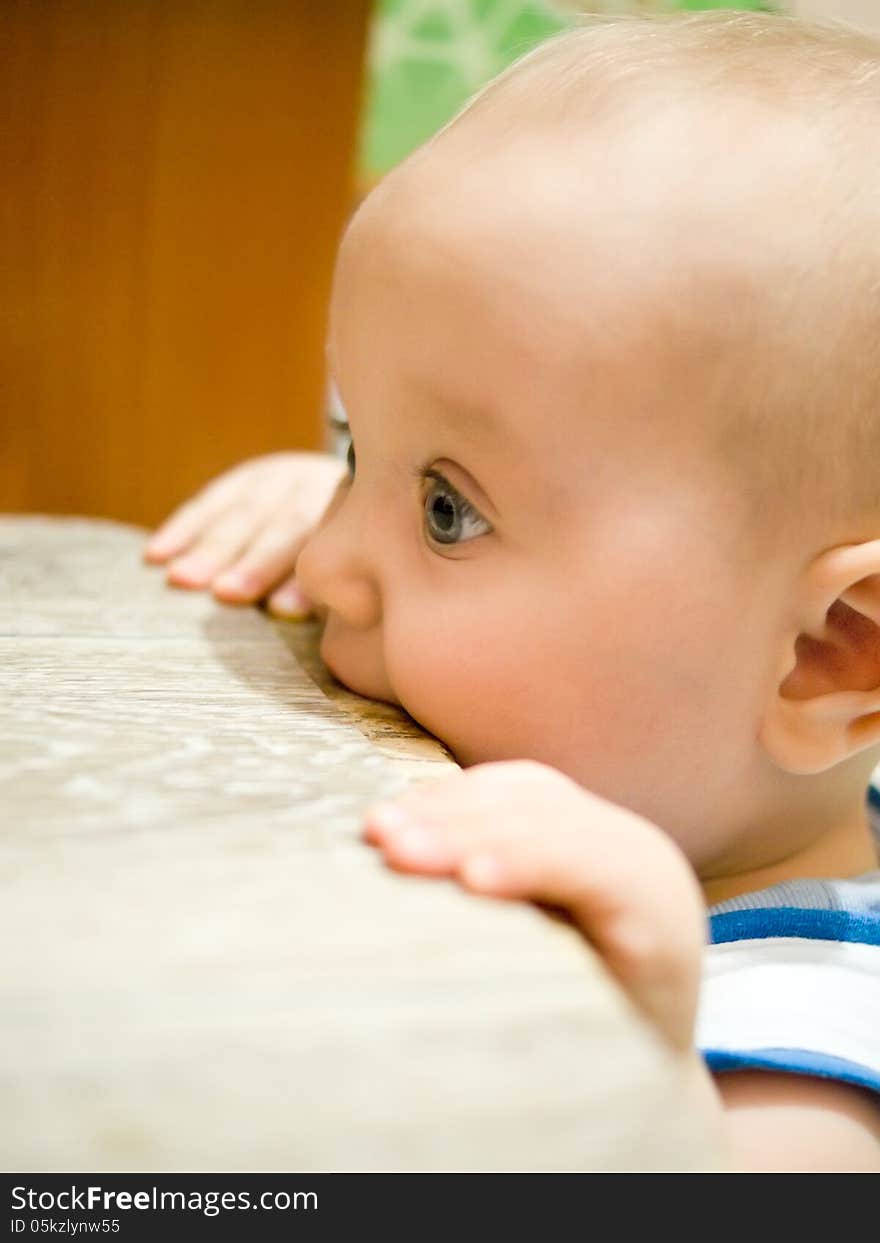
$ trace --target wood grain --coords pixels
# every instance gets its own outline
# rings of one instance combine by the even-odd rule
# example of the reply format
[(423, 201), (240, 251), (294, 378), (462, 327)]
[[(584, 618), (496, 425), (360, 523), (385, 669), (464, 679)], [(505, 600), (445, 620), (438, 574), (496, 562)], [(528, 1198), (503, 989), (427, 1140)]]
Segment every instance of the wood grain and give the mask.
[(32, 518), (0, 519), (0, 884), (0, 933), (6, 948), (0, 980), (0, 1167), (9, 1171), (207, 1170), (700, 1169), (717, 1165), (711, 1143), (686, 1106), (681, 1066), (651, 1037), (572, 929), (528, 906), (474, 899), (447, 883), (392, 875), (359, 839), (360, 816), (372, 801), (450, 770), (446, 752), (403, 715), (332, 688), (318, 668), (314, 629), (272, 621), (259, 610), (230, 608), (165, 586), (161, 571), (141, 564), (142, 531), (107, 522)]
[(872, 35), (880, 35), (880, 14), (876, 0), (790, 0), (787, 9), (797, 16), (813, 20), (842, 22)]

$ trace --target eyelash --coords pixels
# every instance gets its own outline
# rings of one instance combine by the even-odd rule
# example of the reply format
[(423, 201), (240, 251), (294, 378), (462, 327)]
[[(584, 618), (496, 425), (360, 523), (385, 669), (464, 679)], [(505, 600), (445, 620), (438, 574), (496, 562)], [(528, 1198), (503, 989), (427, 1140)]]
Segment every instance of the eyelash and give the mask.
[[(412, 476), (418, 483), (423, 493), (426, 482), (433, 481), (439, 485), (456, 500), (462, 518), (485, 524), (488, 532), (478, 532), (482, 534), (492, 531), (491, 525), (476, 509), (449, 481), (442, 473), (428, 466), (421, 466), (413, 469)], [(353, 441), (350, 431), (346, 428), (345, 433), (348, 438), (348, 445), (346, 459), (350, 477), (354, 478), (356, 459)], [(428, 532), (428, 536), (434, 543), (449, 547), (459, 543), (465, 543), (479, 536), (472, 536), (466, 540), (440, 540)]]
[[(427, 531), (428, 536), (433, 543), (448, 547), (463, 543), (467, 543), (492, 530), (491, 526), (474, 507), (446, 478), (442, 473), (431, 468), (419, 467), (412, 472), (415, 478), (419, 480), (423, 490), (426, 483), (432, 481), (440, 485), (445, 492), (455, 498), (458, 509), (463, 520), (469, 519), (478, 523), (483, 523), (487, 531), (482, 531), (466, 539), (452, 540), (441, 540)], [(423, 497), (423, 510), (425, 514), (425, 523), (427, 528), (427, 512), (424, 508), (426, 493)]]

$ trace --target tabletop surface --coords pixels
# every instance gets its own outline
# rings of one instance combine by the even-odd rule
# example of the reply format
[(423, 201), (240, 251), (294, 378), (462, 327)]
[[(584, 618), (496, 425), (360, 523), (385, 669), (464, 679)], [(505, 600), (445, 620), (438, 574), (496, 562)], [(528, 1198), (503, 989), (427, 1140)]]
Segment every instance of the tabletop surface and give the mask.
[(0, 518), (0, 912), (0, 933), (6, 952), (0, 979), (0, 1169), (73, 1171), (699, 1169), (713, 1166), (707, 1137), (682, 1106), (683, 1070), (638, 1020), (590, 950), (570, 928), (533, 907), (472, 897), (448, 882), (397, 876), (359, 838), (360, 816), (373, 801), (452, 770), (450, 756), (400, 711), (352, 696), (336, 684), (318, 660), (316, 624), (275, 622), (260, 610), (220, 606), (206, 594), (169, 590), (161, 570), (141, 564), (142, 530), (105, 521), (32, 516)]

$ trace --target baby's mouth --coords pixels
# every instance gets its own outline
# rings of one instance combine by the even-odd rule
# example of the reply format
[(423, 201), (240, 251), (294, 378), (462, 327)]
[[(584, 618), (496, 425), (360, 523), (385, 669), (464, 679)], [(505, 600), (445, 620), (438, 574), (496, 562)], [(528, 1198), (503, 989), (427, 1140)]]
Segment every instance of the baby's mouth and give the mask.
[(331, 661), (325, 654), (322, 646), (319, 650), (320, 657), (330, 674), (340, 683), (347, 686), (347, 684)]
[(322, 638), (318, 651), (319, 656), (327, 670), (335, 680), (346, 690), (367, 699), (376, 699), (377, 695), (357, 684), (357, 679), (353, 679), (344, 673), (334, 657), (327, 652), (327, 647), (324, 639)]

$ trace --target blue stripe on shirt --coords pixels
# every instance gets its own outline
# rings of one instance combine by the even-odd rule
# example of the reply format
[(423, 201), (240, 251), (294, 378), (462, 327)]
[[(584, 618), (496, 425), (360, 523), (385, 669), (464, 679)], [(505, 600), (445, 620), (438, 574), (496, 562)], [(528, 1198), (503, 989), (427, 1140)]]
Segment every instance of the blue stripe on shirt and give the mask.
[(880, 1069), (870, 1067), (841, 1058), (808, 1050), (777, 1048), (766, 1048), (746, 1051), (711, 1050), (700, 1050), (710, 1071), (717, 1074), (733, 1071), (753, 1069), (791, 1073), (842, 1081), (880, 1093)]
[(768, 907), (735, 911), (712, 916), (709, 921), (711, 944), (779, 937), (794, 937), (807, 939), (880, 945), (880, 917), (840, 910), (817, 910), (788, 907)]

